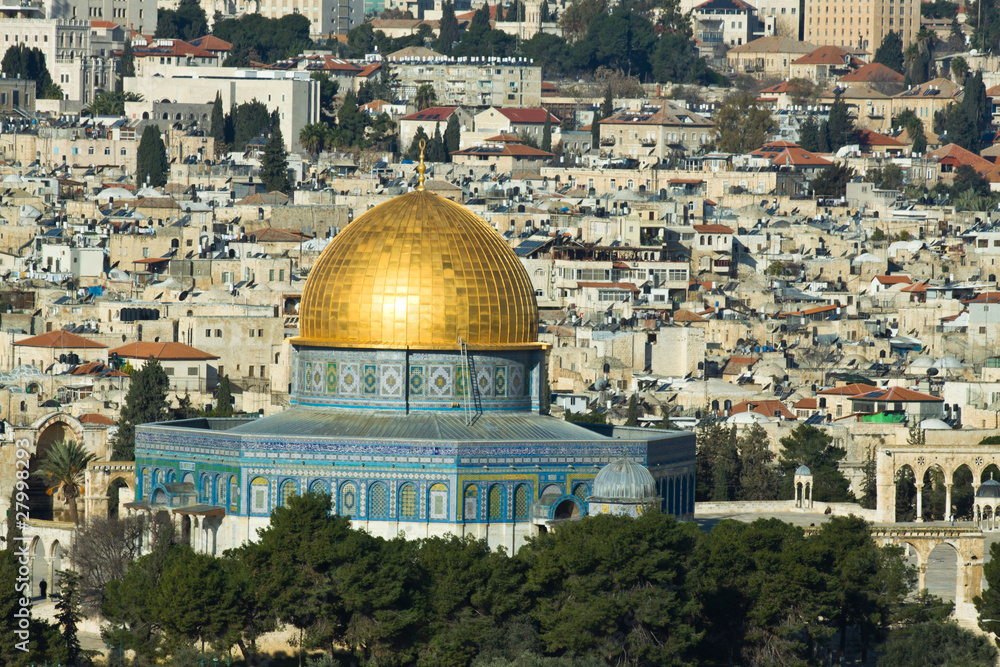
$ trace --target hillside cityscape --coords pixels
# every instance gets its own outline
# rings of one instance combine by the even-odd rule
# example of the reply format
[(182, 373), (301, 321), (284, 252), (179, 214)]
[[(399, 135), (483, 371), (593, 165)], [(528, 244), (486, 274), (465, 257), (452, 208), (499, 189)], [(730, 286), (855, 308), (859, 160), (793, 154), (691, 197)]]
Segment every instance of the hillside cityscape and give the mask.
[(987, 666), (1000, 662), (1000, 59), (1000, 3), (902, 0), (574, 0), (281, 0), (0, 0), (0, 666), (330, 667)]

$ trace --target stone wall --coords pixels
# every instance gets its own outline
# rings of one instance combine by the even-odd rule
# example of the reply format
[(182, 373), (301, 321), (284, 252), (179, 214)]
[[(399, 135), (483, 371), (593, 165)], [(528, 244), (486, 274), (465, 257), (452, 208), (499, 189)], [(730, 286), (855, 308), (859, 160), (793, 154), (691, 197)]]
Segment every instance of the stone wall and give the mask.
[(697, 502), (695, 508), (695, 516), (751, 514), (799, 513), (807, 515), (824, 515), (827, 509), (831, 510), (831, 514), (835, 516), (844, 516), (855, 515), (872, 522), (876, 521), (876, 510), (868, 510), (855, 503), (826, 503), (815, 501), (812, 508), (804, 508), (796, 507), (794, 500), (779, 500), (775, 501), (706, 502)]

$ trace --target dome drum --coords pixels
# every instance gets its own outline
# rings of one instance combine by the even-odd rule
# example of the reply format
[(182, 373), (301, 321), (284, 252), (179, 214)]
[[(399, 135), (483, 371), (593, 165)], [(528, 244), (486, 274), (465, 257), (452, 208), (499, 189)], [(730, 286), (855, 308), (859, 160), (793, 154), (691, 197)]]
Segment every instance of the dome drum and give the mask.
[(536, 351), (471, 352), (465, 357), (457, 351), (360, 350), (327, 348), (299, 348), (292, 358), (292, 403), (300, 405), (399, 410), (447, 410), (464, 409), (471, 389), (483, 410), (529, 410), (538, 408), (544, 370), (544, 356)]

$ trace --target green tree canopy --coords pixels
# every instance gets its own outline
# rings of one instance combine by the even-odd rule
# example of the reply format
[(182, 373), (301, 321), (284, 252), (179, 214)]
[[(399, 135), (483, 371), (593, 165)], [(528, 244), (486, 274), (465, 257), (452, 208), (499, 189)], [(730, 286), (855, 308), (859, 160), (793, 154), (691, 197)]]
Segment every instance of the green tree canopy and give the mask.
[(234, 44), (225, 66), (248, 66), (251, 59), (270, 64), (281, 59), (297, 55), (313, 47), (310, 37), (310, 20), (302, 14), (290, 13), (276, 19), (267, 18), (257, 13), (243, 15), (238, 18), (229, 18), (214, 22), (212, 35)]
[(881, 44), (876, 51), (873, 58), (873, 62), (881, 64), (901, 74), (904, 72), (904, 63), (903, 44), (900, 34), (891, 30), (886, 33)]
[(809, 424), (802, 424), (780, 440), (781, 452), (779, 463), (782, 473), (780, 497), (789, 499), (794, 497), (794, 472), (801, 465), (807, 466), (813, 474), (813, 499), (819, 502), (854, 502), (854, 496), (849, 490), (850, 483), (837, 467), (837, 463), (846, 456), (845, 450), (833, 446), (833, 439), (826, 431)]
[(715, 115), (715, 124), (719, 137), (717, 141), (720, 151), (742, 154), (756, 150), (768, 141), (777, 128), (776, 124), (769, 110), (758, 102), (756, 95), (749, 93), (738, 93), (728, 96)]
[(125, 404), (119, 414), (118, 429), (113, 439), (113, 459), (117, 461), (134, 461), (135, 425), (164, 421), (168, 413), (167, 393), (169, 386), (168, 376), (158, 361), (151, 357), (141, 368), (132, 375), (130, 386), (125, 398)]
[(134, 92), (106, 91), (97, 93), (89, 106), (85, 108), (85, 111), (92, 116), (125, 116), (125, 102), (139, 102), (143, 101), (142, 95)]
[(221, 152), (226, 142), (225, 137), (225, 117), (222, 105), (221, 93), (217, 92), (213, 105), (210, 121), (211, 125), (211, 133), (215, 146), (216, 151)]
[(51, 494), (59, 493), (66, 502), (70, 521), (75, 524), (79, 523), (76, 499), (82, 494), (85, 472), (89, 463), (95, 460), (95, 456), (74, 440), (59, 440), (52, 444), (41, 461), (34, 475), (45, 482)]
[(204, 10), (198, 0), (180, 0), (175, 10), (169, 9), (162, 9), (157, 12), (157, 24), (154, 37), (160, 39), (178, 39), (189, 41), (208, 34), (208, 23)]
[(445, 55), (450, 55), (453, 47), (460, 39), (459, 28), (458, 22), (454, 10), (454, 4), (449, 1), (445, 1), (442, 5), (442, 13), (439, 23), (439, 34), (435, 46), (435, 50)]
[(904, 627), (891, 633), (878, 660), (879, 667), (908, 667), (919, 664), (923, 667), (955, 667), (996, 664), (997, 659), (997, 649), (991, 646), (987, 637), (976, 634), (959, 626), (952, 620), (926, 622)]
[(45, 54), (37, 47), (28, 47), (26, 43), (22, 42), (11, 46), (6, 51), (0, 65), (0, 69), (7, 77), (26, 79), (35, 81), (36, 87), (36, 99), (62, 99), (62, 90), (52, 79), (46, 65)]
[(160, 135), (159, 129), (154, 123), (145, 127), (137, 150), (135, 182), (140, 186), (146, 184), (150, 187), (160, 187), (166, 184), (169, 176), (170, 168), (165, 146)]
[(854, 170), (845, 164), (835, 163), (820, 171), (812, 180), (811, 187), (815, 196), (828, 197), (843, 197), (846, 192), (846, 186), (855, 176)]
[(281, 131), (279, 127), (274, 127), (270, 136), (264, 148), (260, 161), (259, 177), (267, 192), (281, 192), (289, 195), (292, 188), (288, 173), (287, 153)]

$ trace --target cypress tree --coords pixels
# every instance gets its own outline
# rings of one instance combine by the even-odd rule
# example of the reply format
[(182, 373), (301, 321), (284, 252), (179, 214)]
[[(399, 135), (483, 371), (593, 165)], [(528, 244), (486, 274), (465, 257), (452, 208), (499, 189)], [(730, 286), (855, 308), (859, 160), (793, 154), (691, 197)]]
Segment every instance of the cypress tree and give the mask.
[(211, 135), (215, 143), (215, 150), (218, 151), (225, 145), (225, 119), (222, 108), (221, 93), (218, 92), (214, 102), (211, 117)]
[(262, 156), (259, 177), (268, 192), (280, 192), (288, 194), (291, 189), (288, 176), (287, 154), (280, 129), (275, 127), (266, 145)]
[(165, 184), (169, 175), (169, 164), (165, 147), (158, 126), (150, 124), (144, 130), (137, 151), (136, 184), (140, 186), (147, 183), (151, 187), (159, 187)]
[(461, 135), (457, 112), (453, 112), (449, 118), (446, 127), (444, 135), (444, 142), (446, 154), (446, 160), (450, 162), (452, 153), (460, 149), (460, 143)]
[(60, 592), (51, 596), (57, 600), (56, 607), (57, 612), (56, 619), (62, 630), (63, 648), (65, 659), (65, 664), (73, 666), (78, 665), (81, 651), (81, 646), (78, 635), (78, 626), (81, 619), (80, 605), (79, 574), (71, 570), (66, 570), (58, 573)]
[(165, 420), (168, 413), (167, 393), (169, 381), (165, 371), (157, 360), (150, 358), (141, 369), (133, 373), (131, 383), (125, 399), (125, 405), (119, 415), (118, 430), (113, 439), (113, 458), (117, 461), (134, 461), (135, 429), (136, 424), (153, 423)]
[(551, 114), (546, 110), (546, 118), (544, 123), (541, 150), (548, 152), (551, 152)]
[(630, 397), (628, 403), (626, 420), (624, 426), (638, 426), (638, 403), (636, 394), (633, 393)]
[(439, 24), (439, 36), (435, 45), (438, 52), (444, 55), (450, 55), (454, 44), (460, 40), (459, 27), (452, 2), (447, 1), (442, 4), (442, 14)]
[(591, 125), (591, 130), (592, 140), (591, 145), (592, 149), (596, 149), (599, 150), (600, 134), (599, 122), (601, 118), (601, 114), (600, 109), (596, 109), (594, 113)]
[(123, 91), (124, 87), (123, 82), (126, 77), (135, 77), (134, 56), (130, 38), (126, 38), (124, 44), (120, 61), (120, 74), (118, 80), (118, 90)]
[(212, 416), (223, 417), (230, 417), (234, 414), (232, 403), (232, 398), (230, 382), (228, 375), (225, 375), (220, 382), (218, 388), (216, 406)]

